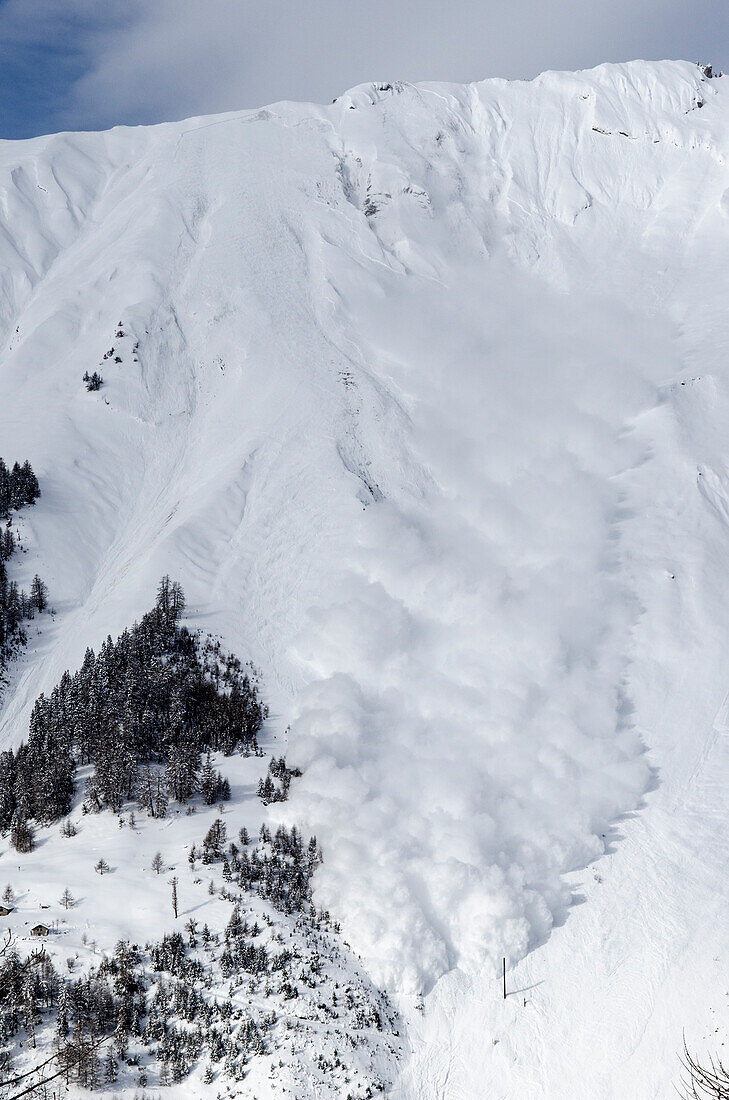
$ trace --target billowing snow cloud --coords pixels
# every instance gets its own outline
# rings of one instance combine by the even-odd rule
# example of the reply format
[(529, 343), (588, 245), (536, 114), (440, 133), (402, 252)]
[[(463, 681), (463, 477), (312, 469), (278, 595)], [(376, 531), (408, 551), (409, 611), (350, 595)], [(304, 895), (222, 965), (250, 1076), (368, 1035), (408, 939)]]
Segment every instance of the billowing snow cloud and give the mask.
[[(664, 370), (653, 334), (613, 308), (549, 297), (498, 262), (487, 275), (461, 270), (449, 289), (436, 283), (391, 284), (389, 296), (356, 307), (359, 319), (368, 315), (369, 354), (407, 410), (404, 446), (418, 470), (406, 491), (394, 489), (399, 475), (391, 470), (386, 498), (363, 511), (357, 551), (330, 602), (315, 610), (298, 650), (318, 678), (303, 694), (291, 739), (291, 760), (305, 769), (287, 813), (316, 829), (327, 855), (318, 880), (319, 900), (339, 914), (381, 979), (399, 988), (420, 989), (452, 965), (496, 967), (502, 953), (515, 959), (544, 937), (571, 901), (559, 875), (602, 853), (610, 820), (638, 803), (650, 777), (623, 693), (631, 627), (640, 609), (621, 575), (621, 473), (644, 459), (630, 432), (630, 420), (655, 401), (650, 381)], [(378, 481), (387, 482), (392, 455), (379, 463)], [(339, 287), (351, 302), (357, 289)]]

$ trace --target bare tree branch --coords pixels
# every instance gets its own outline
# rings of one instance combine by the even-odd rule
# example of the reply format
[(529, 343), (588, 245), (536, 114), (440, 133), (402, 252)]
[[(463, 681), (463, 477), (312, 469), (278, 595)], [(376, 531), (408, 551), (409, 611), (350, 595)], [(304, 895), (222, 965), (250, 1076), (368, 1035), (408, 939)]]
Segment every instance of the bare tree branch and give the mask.
[(689, 1052), (684, 1034), (683, 1044), (684, 1052), (680, 1060), (684, 1071), (680, 1083), (676, 1091), (683, 1100), (729, 1100), (729, 1073), (720, 1060), (709, 1055), (705, 1064), (700, 1063), (696, 1057)]
[(55, 1053), (50, 1057), (24, 1073), (4, 1081), (0, 1081), (0, 1088), (12, 1088), (38, 1073), (53, 1062), (63, 1059), (65, 1063), (57, 1071), (26, 1086), (19, 1092), (7, 1097), (6, 1100), (20, 1100), (37, 1088), (45, 1085), (63, 1075), (79, 1061), (90, 1053), (96, 1050), (114, 1036), (103, 1036), (87, 1046), (81, 1048), (74, 1052), (72, 1046), (68, 1045)]

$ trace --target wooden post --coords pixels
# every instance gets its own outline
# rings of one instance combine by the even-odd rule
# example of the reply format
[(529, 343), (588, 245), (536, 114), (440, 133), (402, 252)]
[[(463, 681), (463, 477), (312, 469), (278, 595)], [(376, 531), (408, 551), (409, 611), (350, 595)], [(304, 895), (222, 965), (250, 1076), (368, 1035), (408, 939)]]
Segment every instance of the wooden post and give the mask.
[(505, 1001), (507, 996), (506, 983), (506, 959), (507, 958), (503, 957), (503, 998)]

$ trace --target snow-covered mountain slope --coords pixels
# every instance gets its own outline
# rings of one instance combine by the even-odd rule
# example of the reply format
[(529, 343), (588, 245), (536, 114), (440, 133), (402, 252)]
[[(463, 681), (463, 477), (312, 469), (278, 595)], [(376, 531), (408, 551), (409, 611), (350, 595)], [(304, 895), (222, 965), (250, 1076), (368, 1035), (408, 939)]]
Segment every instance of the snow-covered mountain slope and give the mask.
[[(403, 998), (426, 992), (424, 1014), (410, 1013), (411, 1053), (399, 1096), (666, 1097), (682, 1035), (702, 1043), (726, 1008), (726, 837), (729, 529), (727, 315), (729, 92), (689, 63), (638, 63), (514, 84), (361, 86), (329, 106), (289, 105), (166, 126), (0, 143), (0, 455), (32, 460), (44, 497), (22, 520), (30, 549), (20, 566), (45, 577), (58, 614), (17, 665), (0, 723), (3, 744), (21, 740), (33, 700), (95, 644), (145, 610), (162, 571), (181, 579), (195, 620), (259, 667), (281, 735), (290, 722), (289, 759), (305, 771), (284, 808), (287, 819), (318, 835), (326, 854), (315, 887), (376, 980)], [(496, 977), (505, 954), (517, 994), (502, 1002)], [(80, 377), (100, 368), (101, 391), (87, 394)]]

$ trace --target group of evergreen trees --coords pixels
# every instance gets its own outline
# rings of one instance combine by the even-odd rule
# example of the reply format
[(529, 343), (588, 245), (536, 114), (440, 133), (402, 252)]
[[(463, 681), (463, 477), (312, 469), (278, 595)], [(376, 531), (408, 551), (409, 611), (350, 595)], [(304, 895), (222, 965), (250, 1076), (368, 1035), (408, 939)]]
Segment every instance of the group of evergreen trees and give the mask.
[[(178, 932), (166, 935), (161, 942), (147, 946), (146, 955), (125, 941), (118, 942), (115, 952), (84, 978), (72, 979), (60, 975), (43, 949), (23, 960), (14, 949), (0, 962), (0, 1044), (9, 1044), (24, 1032), (26, 1043), (34, 1047), (42, 1028), (54, 1023), (54, 1064), (66, 1070), (63, 1077), (91, 1090), (117, 1081), (121, 1064), (136, 1068), (138, 1087), (148, 1085), (148, 1069), (141, 1065), (139, 1053), (130, 1055), (130, 1044), (149, 1052), (160, 1084), (173, 1084), (183, 1080), (206, 1049), (210, 1065), (222, 1062), (225, 1075), (240, 1080), (251, 1055), (265, 1053), (265, 1036), (277, 1018), (274, 1013), (257, 1013), (256, 1019), (233, 1010), (229, 998), (219, 1002), (204, 996), (201, 990), (210, 984), (210, 968), (189, 953), (191, 945), (212, 956), (219, 942), (206, 926), (200, 931), (193, 920), (187, 924), (188, 941)], [(228, 975), (232, 974), (232, 950), (246, 973), (261, 978), (284, 970), (291, 959), (290, 951), (271, 957), (263, 946), (251, 946), (248, 939), (261, 931), (242, 922), (236, 909), (225, 933)], [(13, 1083), (13, 1068), (9, 1049), (0, 1058), (0, 1077), (4, 1083)], [(148, 998), (151, 970), (156, 989)]]
[(8, 563), (18, 547), (18, 541), (11, 527), (11, 513), (35, 502), (40, 495), (39, 483), (27, 459), (22, 465), (15, 462), (11, 470), (0, 457), (0, 522), (4, 523), (4, 528), (0, 530), (0, 688), (2, 684), (2, 672), (16, 652), (27, 641), (22, 622), (32, 617), (36, 611), (43, 611), (47, 605), (47, 587), (37, 574), (33, 579), (29, 595), (9, 578)]
[(12, 531), (8, 528), (0, 534), (0, 670), (6, 665), (19, 647), (25, 644), (26, 638), (22, 623), (34, 617), (35, 612), (43, 612), (48, 605), (48, 597), (47, 586), (37, 574), (33, 578), (30, 589), (30, 594), (19, 588), (17, 582), (9, 579), (6, 563), (16, 548), (16, 542)]
[(218, 818), (212, 824), (199, 848), (194, 844), (187, 857), (193, 869), (197, 860), (205, 864), (221, 861), (224, 882), (237, 885), (244, 893), (254, 892), (271, 903), (280, 911), (289, 915), (301, 911), (308, 906), (311, 896), (310, 880), (321, 859), (321, 851), (314, 836), (305, 844), (297, 828), (279, 827), (273, 836), (265, 824), (261, 826), (258, 846), (249, 849), (249, 838), (246, 830), (242, 829), (238, 836), (239, 843), (232, 842), (226, 847), (226, 828), (222, 819)]
[[(338, 957), (329, 939), (339, 928), (311, 904), (311, 879), (322, 855), (314, 836), (306, 841), (295, 827), (272, 833), (264, 823), (255, 844), (244, 827), (230, 843), (222, 815), (187, 855), (193, 872), (198, 861), (223, 876), (220, 897), (234, 906), (222, 937), (190, 918), (185, 927), (142, 949), (124, 942), (93, 971), (74, 979), (74, 959), (67, 959), (70, 974), (59, 975), (42, 948), (25, 959), (0, 944), (0, 1045), (35, 1046), (42, 1027), (45, 1053), (38, 1065), (39, 1089), (57, 1074), (86, 1088), (114, 1085), (125, 1067), (133, 1070), (138, 1088), (147, 1088), (150, 1069), (156, 1083), (172, 1085), (184, 1079), (203, 1055), (208, 1060), (203, 1080), (210, 1084), (219, 1074), (238, 1082), (247, 1075), (251, 1059), (302, 1030), (294, 1005), (301, 989), (320, 989), (318, 1008), (355, 1048), (352, 1029), (382, 1030), (379, 1004), (368, 995), (333, 982), (321, 963)], [(0, 752), (0, 828), (19, 852), (33, 847), (33, 822), (49, 823), (70, 812), (76, 767), (91, 766), (83, 803), (86, 812), (108, 808), (117, 813), (132, 799), (152, 816), (165, 816), (169, 798), (183, 804), (197, 793), (208, 806), (230, 798), (229, 782), (212, 767), (212, 751), (260, 753), (256, 738), (266, 714), (253, 681), (236, 657), (224, 654), (218, 642), (187, 630), (180, 622), (185, 603), (182, 587), (163, 577), (153, 609), (115, 641), (108, 637), (97, 654), (88, 649), (80, 670), (65, 674), (48, 697), (41, 695), (32, 711), (28, 739), (16, 752)], [(285, 800), (295, 771), (275, 757), (258, 791), (264, 802)], [(232, 993), (243, 986), (256, 999), (275, 997), (266, 1008), (236, 1004)], [(0, 1084), (14, 1084), (10, 1050), (0, 1051)], [(209, 995), (214, 982), (228, 982), (224, 998)], [(345, 1068), (335, 1050), (336, 1061), (319, 1063), (322, 1070)], [(287, 1025), (281, 1033), (276, 1010), (285, 1006)], [(67, 910), (75, 901), (67, 888), (59, 903)], [(52, 1058), (48, 1058), (49, 1028), (56, 1026)], [(159, 852), (151, 864), (159, 875), (165, 864)], [(69, 818), (61, 831), (71, 838), (77, 831)], [(172, 880), (174, 918), (177, 914), (177, 875)], [(330, 984), (330, 1004), (322, 1001), (324, 983)], [(100, 875), (109, 867), (102, 857), (95, 866)], [(251, 904), (255, 894), (271, 907)], [(219, 892), (211, 878), (209, 893)]]
[[(305, 976), (298, 953), (264, 944), (258, 922), (245, 920), (236, 901), (220, 945), (219, 937), (190, 917), (185, 926), (186, 937), (176, 931), (147, 946), (144, 952), (124, 941), (88, 975), (77, 980), (59, 975), (43, 949), (24, 959), (11, 949), (0, 962), (0, 1044), (10, 1044), (21, 1031), (31, 1044), (44, 1025), (55, 1024), (56, 1064), (67, 1067), (66, 1077), (89, 1089), (116, 1082), (121, 1062), (138, 1067), (138, 1086), (147, 1086), (147, 1069), (140, 1065), (138, 1055), (128, 1056), (131, 1043), (146, 1049), (157, 1064), (158, 1082), (172, 1084), (184, 1079), (203, 1053), (207, 1053), (209, 1079), (217, 1062), (227, 1077), (242, 1080), (251, 1057), (266, 1052), (268, 1034), (276, 1021), (276, 1012), (256, 1012), (256, 1017), (232, 1010), (230, 997), (220, 1001), (204, 994), (211, 984), (213, 966), (219, 966), (221, 977), (233, 986), (251, 981), (289, 1001), (298, 996), (294, 966), (298, 963), (298, 980)], [(223, 859), (223, 879), (229, 883), (234, 875), (244, 890), (259, 893), (280, 910), (315, 928), (328, 925), (326, 914), (317, 914), (309, 902), (309, 879), (321, 857), (313, 838), (305, 847), (297, 830), (279, 829), (273, 837), (263, 825), (259, 844), (252, 848), (245, 829), (227, 848), (225, 825), (217, 818), (202, 844), (204, 862)], [(13, 1079), (8, 1051), (0, 1064), (0, 1078)], [(314, 973), (305, 980), (317, 985)], [(154, 994), (148, 997), (150, 982), (154, 983)]]
[(0, 520), (7, 519), (12, 509), (19, 509), (26, 505), (33, 504), (41, 495), (38, 481), (28, 459), (21, 465), (16, 461), (10, 471), (4, 460), (0, 457)]
[(299, 769), (288, 767), (284, 757), (277, 758), (273, 757), (269, 763), (268, 773), (265, 778), (259, 781), (257, 793), (264, 805), (287, 800), (292, 778), (300, 777), (302, 773)]
[[(284, 1048), (289, 1034), (295, 1041), (311, 1008), (310, 991), (316, 991), (317, 1008), (353, 1049), (368, 1037), (395, 1028), (386, 998), (332, 978), (330, 971), (340, 958), (335, 939), (336, 926), (311, 904), (309, 881), (322, 856), (314, 838), (305, 843), (297, 829), (279, 828), (274, 835), (264, 824), (254, 845), (244, 827), (229, 844), (223, 819), (215, 819), (197, 852), (193, 845), (189, 861), (222, 864), (223, 889), (220, 896), (234, 904), (222, 936), (189, 916), (184, 927), (141, 949), (124, 941), (94, 969), (80, 978), (58, 974), (43, 948), (23, 960), (13, 948), (0, 953), (0, 1048), (0, 1080), (14, 1084), (13, 1053), (21, 1046), (36, 1046), (36, 1036), (44, 1051), (36, 1073), (41, 1087), (61, 1068), (65, 1080), (89, 1089), (112, 1086), (130, 1069), (142, 1090), (150, 1084), (173, 1085), (183, 1080), (204, 1056), (206, 1084), (219, 1076), (239, 1082), (247, 1076), (252, 1058)], [(250, 894), (257, 894), (279, 911), (277, 919), (250, 906)], [(267, 1008), (245, 1005), (232, 994), (243, 987), (255, 1001), (267, 1000)], [(336, 1061), (318, 1060), (321, 1071), (345, 1067), (335, 1051)], [(227, 996), (211, 996), (211, 988), (222, 980), (227, 983)], [(279, 1028), (282, 1010), (287, 1023), (283, 1031)], [(303, 1005), (295, 1005), (303, 989)], [(229, 892), (235, 883), (241, 892)]]
[(182, 587), (165, 576), (160, 583), (155, 607), (114, 642), (109, 636), (97, 654), (88, 648), (81, 668), (73, 675), (67, 671), (49, 696), (41, 695), (32, 710), (28, 739), (16, 752), (0, 752), (0, 831), (21, 828), (30, 819), (47, 824), (70, 812), (76, 766), (93, 764), (85, 795), (85, 810), (109, 809), (118, 813), (124, 803), (133, 799), (153, 816), (165, 816), (169, 797), (183, 804), (199, 789), (208, 804), (230, 797), (226, 782), (208, 763), (201, 763), (201, 753), (258, 752), (257, 734), (267, 713), (250, 678), (237, 658), (223, 653), (218, 642), (189, 631), (178, 623), (185, 605)]
[(87, 391), (92, 392), (98, 391), (103, 384), (104, 380), (102, 376), (95, 370), (90, 376), (87, 370), (83, 376), (83, 381), (85, 384)]
[[(61, 1068), (67, 1081), (74, 1080), (87, 1089), (115, 1079), (116, 1061), (110, 1046), (104, 1071), (98, 1052), (103, 1041), (115, 1030), (121, 1035), (130, 1015), (128, 998), (121, 999), (107, 981), (107, 973), (115, 964), (115, 960), (108, 960), (85, 978), (65, 979), (58, 974), (46, 952), (42, 948), (24, 959), (13, 949), (5, 952), (0, 964), (0, 1043), (9, 1044), (21, 1031), (25, 1033), (26, 1044), (36, 1048), (36, 1037), (51, 1013), (55, 1019), (55, 1065)], [(10, 1052), (5, 1050), (0, 1067), (0, 1074), (7, 1085), (14, 1085)], [(19, 1076), (18, 1087), (30, 1088), (32, 1081)], [(138, 996), (134, 1006), (144, 1014), (144, 999)], [(122, 945), (118, 946), (115, 959), (119, 958)], [(40, 1076), (48, 1061), (42, 1063)]]

